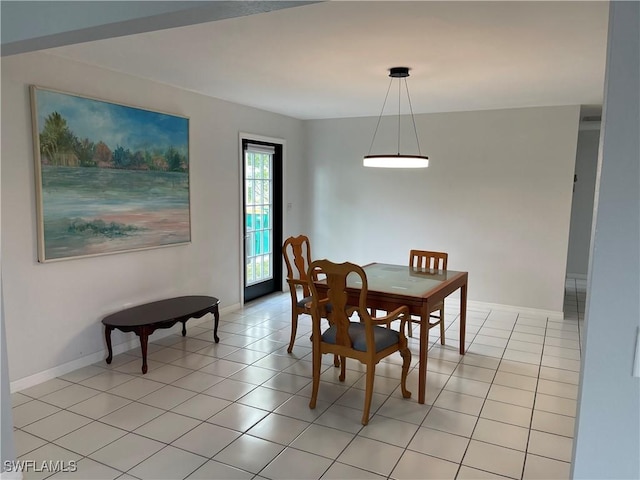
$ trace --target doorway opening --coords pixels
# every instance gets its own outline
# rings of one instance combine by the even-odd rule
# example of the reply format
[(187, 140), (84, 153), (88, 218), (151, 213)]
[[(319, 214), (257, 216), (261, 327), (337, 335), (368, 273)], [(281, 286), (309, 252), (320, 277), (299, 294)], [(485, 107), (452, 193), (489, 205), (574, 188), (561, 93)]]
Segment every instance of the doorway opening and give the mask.
[(283, 145), (279, 143), (242, 138), (243, 169), (243, 212), (244, 246), (244, 303), (282, 289), (282, 256), (280, 250), (282, 242)]

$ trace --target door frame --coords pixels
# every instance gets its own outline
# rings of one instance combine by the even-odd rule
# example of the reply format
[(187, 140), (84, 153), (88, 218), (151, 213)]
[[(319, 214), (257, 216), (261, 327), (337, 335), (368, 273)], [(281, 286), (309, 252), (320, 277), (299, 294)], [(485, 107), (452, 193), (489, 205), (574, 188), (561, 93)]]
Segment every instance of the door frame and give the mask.
[[(239, 201), (239, 228), (238, 235), (240, 248), (239, 253), (238, 266), (240, 279), (239, 286), (239, 293), (240, 305), (244, 305), (245, 263), (244, 250), (245, 252), (245, 239), (244, 224), (245, 222), (243, 204), (244, 206), (244, 161), (243, 140), (251, 141), (251, 140), (282, 145), (282, 210), (280, 213), (282, 219), (281, 226), (282, 230), (280, 233), (284, 239), (284, 233), (287, 229), (286, 224), (287, 220), (286, 215), (286, 200), (287, 196), (286, 187), (286, 173), (287, 155), (286, 140), (280, 138), (272, 137), (244, 132), (239, 132), (238, 143)], [(284, 280), (285, 276), (281, 275), (282, 280), (280, 286), (280, 291), (284, 291)], [(274, 245), (274, 255), (280, 254), (280, 249)]]

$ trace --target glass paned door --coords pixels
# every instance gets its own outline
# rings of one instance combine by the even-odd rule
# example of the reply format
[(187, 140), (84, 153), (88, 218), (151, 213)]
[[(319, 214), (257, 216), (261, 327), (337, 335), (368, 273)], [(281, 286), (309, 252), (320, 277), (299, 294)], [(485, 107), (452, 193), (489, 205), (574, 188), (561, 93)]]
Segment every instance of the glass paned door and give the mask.
[(244, 151), (244, 207), (245, 217), (244, 221), (245, 237), (245, 301), (246, 301), (276, 290), (279, 279), (280, 261), (279, 239), (282, 235), (274, 230), (280, 223), (277, 213), (277, 209), (281, 195), (276, 194), (280, 184), (279, 177), (281, 169), (277, 168), (277, 150), (275, 146), (245, 142), (243, 147)]
[(245, 277), (247, 286), (253, 285), (262, 281), (272, 279), (273, 275), (272, 223), (271, 218), (272, 205), (271, 194), (273, 185), (272, 176), (272, 168), (273, 154), (248, 148), (245, 152), (245, 163), (246, 225), (246, 264)]

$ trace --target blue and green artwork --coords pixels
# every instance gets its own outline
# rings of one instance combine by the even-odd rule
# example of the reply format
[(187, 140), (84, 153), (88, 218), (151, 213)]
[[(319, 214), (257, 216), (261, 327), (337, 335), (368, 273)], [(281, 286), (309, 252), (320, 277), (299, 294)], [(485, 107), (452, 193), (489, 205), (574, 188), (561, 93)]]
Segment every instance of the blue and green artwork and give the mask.
[(32, 99), (36, 164), (39, 239), (38, 244), (39, 261), (43, 262), (92, 255), (98, 255), (186, 243), (190, 241), (189, 167), (189, 120), (184, 117), (151, 111), (35, 87), (31, 88)]

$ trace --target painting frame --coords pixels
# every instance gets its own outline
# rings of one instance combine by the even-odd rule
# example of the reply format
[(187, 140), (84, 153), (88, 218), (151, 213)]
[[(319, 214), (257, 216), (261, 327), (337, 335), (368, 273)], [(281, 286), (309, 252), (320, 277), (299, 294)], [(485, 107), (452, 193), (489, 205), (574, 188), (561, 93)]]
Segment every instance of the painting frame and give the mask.
[(43, 263), (191, 244), (190, 131), (190, 118), (185, 116), (35, 85), (29, 85), (34, 156), (37, 229), (37, 261)]

